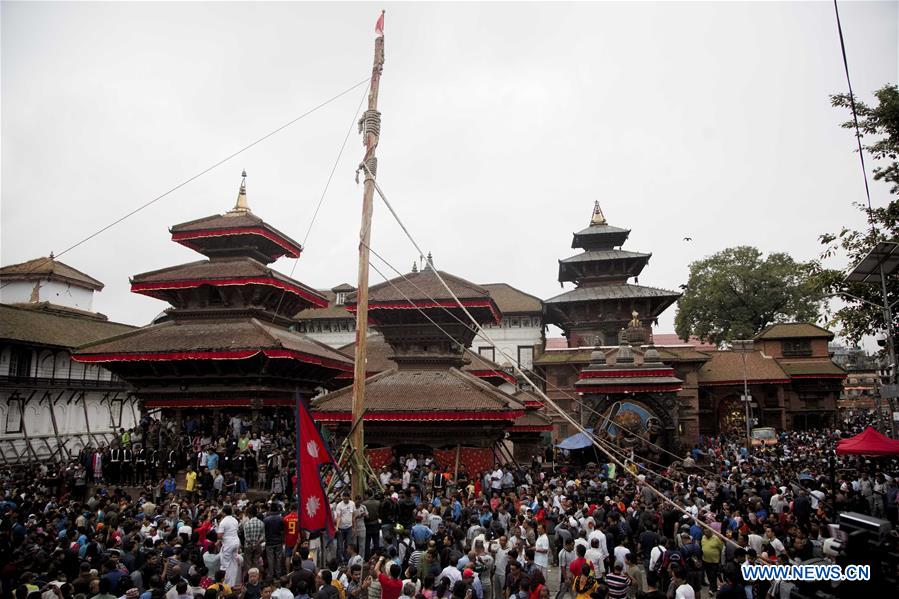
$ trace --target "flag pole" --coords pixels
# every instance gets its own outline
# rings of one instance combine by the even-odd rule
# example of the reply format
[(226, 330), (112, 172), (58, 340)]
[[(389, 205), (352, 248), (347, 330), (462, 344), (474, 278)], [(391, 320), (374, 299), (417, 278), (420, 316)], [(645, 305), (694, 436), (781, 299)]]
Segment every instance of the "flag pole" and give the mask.
[(385, 11), (383, 9), (377, 22), (373, 64), (367, 110), (359, 123), (366, 151), (361, 168), (364, 175), (364, 187), (359, 252), (356, 323), (356, 345), (353, 386), (352, 420), (350, 433), (351, 465), (351, 486), (353, 497), (361, 496), (365, 489), (363, 462), (364, 433), (362, 420), (364, 415), (368, 310), (369, 253), (375, 177), (377, 170), (376, 148), (378, 144), (380, 129), (380, 114), (377, 109), (380, 78), (384, 61), (384, 36), (383, 32)]

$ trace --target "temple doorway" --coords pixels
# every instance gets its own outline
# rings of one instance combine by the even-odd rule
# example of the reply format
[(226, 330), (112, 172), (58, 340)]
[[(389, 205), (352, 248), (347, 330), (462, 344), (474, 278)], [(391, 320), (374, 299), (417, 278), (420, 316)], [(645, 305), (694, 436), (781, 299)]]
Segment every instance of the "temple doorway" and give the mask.
[(745, 435), (746, 418), (745, 417), (745, 406), (738, 396), (730, 396), (719, 401), (718, 434)]

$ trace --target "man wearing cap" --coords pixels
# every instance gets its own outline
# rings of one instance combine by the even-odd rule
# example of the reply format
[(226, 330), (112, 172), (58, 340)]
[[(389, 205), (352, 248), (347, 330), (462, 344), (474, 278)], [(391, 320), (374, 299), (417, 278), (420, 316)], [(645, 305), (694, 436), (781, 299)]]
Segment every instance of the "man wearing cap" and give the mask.
[(479, 578), (475, 574), (474, 570), (466, 567), (462, 572), (462, 581), (472, 589), (473, 593), (473, 599), (484, 599), (483, 591), (483, 587)]

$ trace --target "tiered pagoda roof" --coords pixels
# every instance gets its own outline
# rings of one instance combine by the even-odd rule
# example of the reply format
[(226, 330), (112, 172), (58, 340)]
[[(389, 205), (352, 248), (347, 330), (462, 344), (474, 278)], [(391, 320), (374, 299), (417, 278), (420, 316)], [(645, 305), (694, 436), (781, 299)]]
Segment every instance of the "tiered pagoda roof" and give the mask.
[[(474, 371), (465, 370), (472, 362), (472, 354), (465, 352), (475, 334), (464, 313), (439, 279), (430, 256), (427, 265), (419, 272), (414, 271), (369, 289), (369, 319), (390, 347), (388, 352), (376, 338), (372, 344), (373, 352), (367, 364), (369, 370), (383, 367), (386, 360), (393, 362), (390, 368), (366, 379), (364, 421), (377, 423), (376, 427), (366, 427), (366, 438), (387, 444), (396, 443), (396, 426), (428, 422), (443, 422), (440, 435), (434, 435), (432, 431), (403, 429), (406, 440), (412, 435), (422, 442), (441, 445), (459, 442), (466, 444), (493, 444), (518, 417), (525, 416), (525, 406), (493, 385), (508, 381), (495, 376), (502, 369), (482, 359)], [(449, 273), (439, 272), (452, 291), (478, 322), (499, 321), (502, 315), (486, 289)], [(313, 405), (313, 417), (321, 422), (345, 423), (351, 420), (352, 389), (348, 387), (319, 397)], [(347, 309), (354, 312), (357, 306), (355, 294), (347, 297)]]
[(324, 297), (310, 287), (270, 269), (267, 265), (282, 255), (299, 257), (300, 246), (251, 213), (246, 199), (245, 173), (235, 207), (230, 212), (172, 227), (173, 239), (206, 255), (209, 259), (135, 275), (132, 279), (132, 291), (166, 301), (173, 306), (154, 324), (81, 347), (73, 359), (87, 363), (100, 363), (136, 387), (138, 395), (147, 407), (207, 407), (290, 404), (297, 389), (309, 396), (318, 388), (330, 386), (336, 374), (353, 370), (352, 360), (342, 353), (288, 329), (293, 314), (302, 309), (328, 305)]
[[(453, 294), (479, 324), (501, 321), (501, 313), (486, 289), (459, 277), (441, 271), (440, 275), (452, 293), (440, 282), (429, 255), (427, 264), (419, 273), (415, 271), (370, 288), (368, 314), (369, 320), (395, 350), (393, 359), (401, 368), (406, 362), (417, 367), (426, 364), (445, 363), (460, 367), (464, 364), (463, 351), (470, 346), (476, 332), (468, 322), (468, 317), (453, 297)], [(351, 313), (356, 311), (356, 293), (347, 296), (346, 307)]]
[(605, 344), (613, 344), (619, 330), (625, 327), (632, 312), (637, 311), (648, 317), (650, 323), (681, 296), (678, 292), (628, 283), (632, 277), (638, 277), (649, 261), (651, 254), (623, 250), (619, 247), (627, 240), (630, 230), (611, 226), (607, 222), (598, 203), (596, 201), (589, 226), (573, 235), (572, 247), (582, 249), (581, 253), (559, 261), (559, 283), (571, 282), (577, 286), (573, 289), (545, 301), (547, 322), (559, 325), (568, 340), (569, 347), (592, 345), (597, 336)]
[(676, 377), (673, 368), (664, 364), (658, 352), (652, 345), (643, 352), (642, 364), (637, 364), (629, 341), (622, 339), (618, 348), (614, 350), (615, 358), (614, 366), (609, 364), (604, 349), (596, 348), (592, 353), (589, 365), (580, 371), (575, 387), (577, 392), (583, 394), (623, 394), (646, 393), (676, 393), (682, 389), (684, 382)]
[(170, 228), (172, 240), (209, 257), (238, 256), (250, 256), (266, 264), (273, 262), (283, 256), (298, 258), (303, 249), (301, 245), (276, 229), (251, 212), (248, 205), (244, 178), (235, 207), (225, 214), (209, 216), (176, 225)]

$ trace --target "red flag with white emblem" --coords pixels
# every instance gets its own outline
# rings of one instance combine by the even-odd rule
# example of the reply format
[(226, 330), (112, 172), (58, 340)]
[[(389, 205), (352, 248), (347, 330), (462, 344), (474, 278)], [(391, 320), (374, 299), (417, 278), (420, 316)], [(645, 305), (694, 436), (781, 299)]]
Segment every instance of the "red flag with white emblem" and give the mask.
[(300, 529), (310, 532), (326, 531), (333, 536), (334, 532), (334, 524), (330, 506), (321, 476), (321, 469), (328, 465), (334, 465), (334, 461), (317, 428), (304, 401), (297, 394), (296, 405), (297, 455), (297, 475), (296, 480), (298, 503), (298, 517)]

